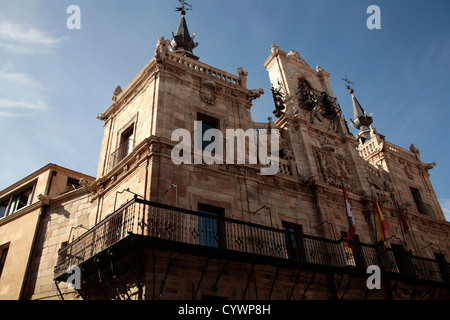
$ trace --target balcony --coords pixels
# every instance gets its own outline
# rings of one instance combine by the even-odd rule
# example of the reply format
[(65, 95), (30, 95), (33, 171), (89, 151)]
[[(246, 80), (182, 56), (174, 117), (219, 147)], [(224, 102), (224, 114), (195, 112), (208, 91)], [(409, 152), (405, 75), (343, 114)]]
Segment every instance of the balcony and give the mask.
[(113, 169), (114, 167), (130, 153), (133, 147), (134, 141), (133, 139), (126, 139), (126, 140), (122, 142), (120, 146), (111, 154), (109, 164), (109, 170)]
[(191, 211), (135, 198), (126, 204), (58, 252), (58, 260), (54, 272), (55, 281), (63, 281), (67, 276), (66, 271), (69, 266), (80, 265), (99, 254), (132, 238), (145, 239), (147, 245), (205, 256), (214, 256), (239, 261), (264, 264), (327, 273), (358, 273), (366, 277), (366, 268), (370, 265), (378, 265), (385, 275), (394, 279), (405, 279), (414, 283), (418, 281), (449, 286), (449, 264), (433, 260), (397, 252), (382, 245), (373, 245), (356, 242), (350, 243), (343, 239), (337, 241), (241, 221), (204, 213)]

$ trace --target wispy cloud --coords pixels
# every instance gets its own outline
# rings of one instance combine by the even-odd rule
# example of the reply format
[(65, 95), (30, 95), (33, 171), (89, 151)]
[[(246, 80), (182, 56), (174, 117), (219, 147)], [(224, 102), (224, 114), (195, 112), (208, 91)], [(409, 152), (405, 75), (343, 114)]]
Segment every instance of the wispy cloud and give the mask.
[(0, 49), (10, 52), (26, 54), (43, 53), (51, 53), (54, 47), (64, 39), (60, 37), (59, 38), (48, 32), (39, 29), (35, 27), (31, 27), (6, 21), (2, 21), (0, 24)]
[(9, 71), (8, 68), (4, 68), (0, 70), (0, 83), (3, 85), (12, 86), (33, 87), (37, 89), (41, 89), (41, 84), (35, 79), (30, 75), (26, 73), (14, 72)]
[(446, 220), (450, 222), (450, 199), (440, 199), (439, 202), (443, 211), (444, 215), (446, 219)]
[(0, 116), (9, 117), (15, 116), (20, 117), (31, 115), (38, 110), (44, 110), (48, 108), (45, 96), (45, 88), (41, 83), (30, 75), (26, 73), (11, 72), (6, 69), (0, 69)]
[(7, 109), (5, 108), (16, 109), (22, 108), (29, 109), (46, 109), (46, 105), (42, 100), (38, 99), (35, 101), (15, 100), (4, 99), (0, 99), (0, 109)]

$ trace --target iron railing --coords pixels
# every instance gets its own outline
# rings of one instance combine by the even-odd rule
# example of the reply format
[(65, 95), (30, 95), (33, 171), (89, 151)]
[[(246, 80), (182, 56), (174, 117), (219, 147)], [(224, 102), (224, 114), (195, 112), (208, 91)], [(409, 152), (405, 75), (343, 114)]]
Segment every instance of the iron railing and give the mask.
[(382, 246), (349, 242), (345, 240), (332, 240), (223, 217), (223, 216), (191, 211), (135, 198), (123, 206), (58, 252), (58, 261), (55, 267), (55, 278), (63, 275), (70, 266), (79, 265), (122, 240), (131, 234), (135, 234), (168, 241), (196, 246), (206, 247), (290, 261), (294, 261), (307, 265), (341, 268), (351, 266), (365, 268), (370, 265), (377, 265), (384, 271), (394, 273), (405, 273), (420, 279), (441, 282), (447, 281), (449, 265), (434, 260), (411, 256), (404, 261), (395, 256), (393, 251)]
[(328, 95), (325, 92), (310, 88), (306, 87), (298, 89), (296, 94), (299, 101), (300, 106), (305, 109), (309, 111), (322, 109), (323, 115), (327, 118), (332, 119), (336, 117), (340, 112), (340, 107), (338, 103), (336, 98)]
[(132, 139), (128, 139), (124, 141), (123, 141), (117, 149), (111, 154), (109, 164), (109, 170), (113, 169), (114, 167), (130, 153), (133, 146), (134, 140)]

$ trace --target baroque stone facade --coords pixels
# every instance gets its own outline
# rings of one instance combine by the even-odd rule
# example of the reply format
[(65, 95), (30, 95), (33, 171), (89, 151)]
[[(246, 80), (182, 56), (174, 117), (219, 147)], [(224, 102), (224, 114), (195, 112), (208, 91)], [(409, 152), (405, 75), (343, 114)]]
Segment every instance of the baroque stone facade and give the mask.
[[(114, 90), (110, 106), (97, 118), (103, 122), (104, 132), (96, 179), (82, 179), (79, 189), (70, 193), (48, 197), (42, 203), (47, 213), (34, 240), (36, 244), (23, 297), (30, 299), (204, 299), (217, 298), (240, 299), (409, 299), (417, 296), (433, 299), (449, 297), (448, 262), (450, 224), (445, 219), (430, 182), (428, 172), (434, 165), (421, 162), (417, 147), (406, 150), (389, 142), (371, 126), (356, 137), (351, 134), (329, 84), (329, 74), (318, 65), (314, 71), (296, 51), (284, 52), (274, 44), (265, 64), (274, 96), (276, 122), (270, 116), (267, 123), (254, 123), (250, 112), (254, 101), (268, 90), (247, 88), (248, 73), (240, 66), (235, 75), (205, 64), (192, 54), (191, 47), (177, 42), (177, 50), (172, 50), (170, 41), (161, 37), (157, 43), (154, 56), (125, 88), (118, 87)], [(172, 132), (181, 128), (191, 133), (194, 145), (197, 120), (223, 132), (229, 128), (255, 131), (258, 136), (279, 134), (279, 171), (274, 175), (260, 175), (261, 164), (215, 163), (174, 163), (171, 150), (180, 142), (172, 139)], [(386, 241), (378, 242), (372, 195), (377, 197), (387, 224)], [(347, 240), (347, 218), (342, 186), (346, 188), (356, 226), (356, 237), (352, 243)], [(368, 290), (366, 268), (375, 264), (382, 268), (382, 289)], [(67, 267), (80, 267), (81, 286), (76, 290), (68, 287)], [(394, 197), (408, 217), (409, 231), (404, 233), (398, 220)], [(193, 148), (192, 159), (202, 153), (203, 149)]]

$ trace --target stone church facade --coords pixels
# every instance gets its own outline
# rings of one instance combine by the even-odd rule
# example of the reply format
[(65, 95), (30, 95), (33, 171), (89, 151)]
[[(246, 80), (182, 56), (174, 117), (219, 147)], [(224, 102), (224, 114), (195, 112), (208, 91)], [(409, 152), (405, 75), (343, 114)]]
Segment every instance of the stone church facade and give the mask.
[[(360, 131), (356, 137), (351, 134), (329, 84), (329, 74), (319, 66), (313, 69), (294, 51), (284, 52), (274, 44), (264, 66), (268, 71), (275, 109), (267, 123), (253, 122), (251, 115), (252, 102), (268, 90), (247, 88), (247, 72), (239, 67), (235, 75), (202, 63), (193, 52), (196, 46), (188, 31), (184, 11), (179, 26), (171, 41), (159, 38), (153, 57), (125, 88), (118, 87), (114, 90), (110, 106), (97, 117), (103, 124), (104, 132), (96, 178), (83, 176), (77, 189), (60, 194), (40, 195), (39, 200), (45, 211), (34, 238), (35, 246), (30, 255), (28, 273), (20, 299), (188, 299), (280, 300), (315, 299), (446, 299), (450, 298), (449, 241), (450, 223), (446, 221), (429, 179), (429, 171), (435, 164), (422, 163), (418, 148), (403, 149), (388, 141), (372, 127), (372, 117), (367, 115), (350, 88), (354, 117), (350, 124)], [(272, 175), (261, 175), (262, 163), (232, 163), (208, 161), (217, 156), (239, 151), (237, 141), (233, 152), (225, 148), (206, 155), (204, 144), (195, 140), (208, 129), (217, 129), (223, 133), (230, 128), (254, 133), (257, 138), (277, 136), (278, 172)], [(190, 141), (182, 141), (191, 148), (183, 150), (184, 163), (174, 163), (173, 151), (180, 141), (172, 135), (179, 128), (191, 133)], [(385, 241), (380, 241), (374, 209), (374, 195), (380, 205), (387, 227)], [(369, 289), (367, 285), (367, 267), (377, 265), (381, 271), (381, 289)], [(347, 208), (343, 193), (345, 187), (355, 224), (355, 232), (349, 241)], [(404, 228), (399, 218), (399, 211), (405, 214), (408, 228)], [(5, 272), (11, 260), (8, 254), (2, 266)], [(243, 148), (250, 155), (250, 138)], [(0, 229), (9, 227), (0, 220)], [(75, 266), (73, 274), (66, 271)]]

